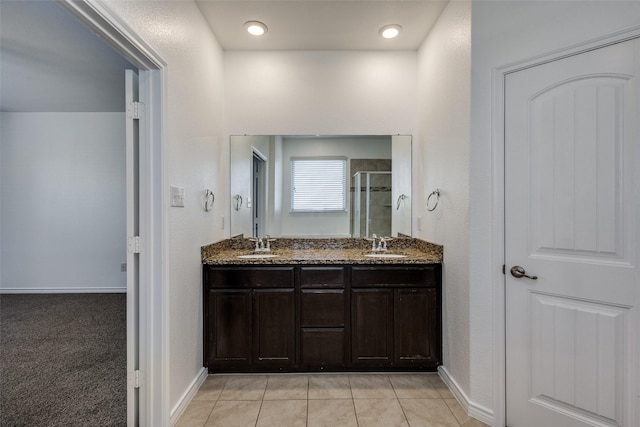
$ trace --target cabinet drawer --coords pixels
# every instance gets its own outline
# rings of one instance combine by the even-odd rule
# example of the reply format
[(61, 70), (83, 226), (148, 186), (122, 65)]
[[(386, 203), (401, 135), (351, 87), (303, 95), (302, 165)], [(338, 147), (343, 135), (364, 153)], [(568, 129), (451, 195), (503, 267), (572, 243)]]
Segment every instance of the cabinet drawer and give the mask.
[(301, 327), (342, 327), (345, 323), (345, 294), (344, 290), (338, 289), (331, 290), (325, 289), (303, 289), (301, 292), (300, 319)]
[(302, 288), (311, 287), (315, 288), (324, 287), (329, 287), (333, 288), (340, 287), (344, 287), (345, 281), (345, 267), (325, 266), (316, 266), (310, 267), (302, 266), (300, 269), (300, 284)]
[(203, 280), (206, 287), (213, 288), (292, 288), (294, 285), (294, 266), (272, 267), (240, 267), (236, 268), (225, 267), (205, 266)]
[(414, 266), (352, 266), (351, 281), (352, 288), (366, 287), (438, 287), (440, 282), (441, 268), (440, 264), (432, 264), (434, 265)]

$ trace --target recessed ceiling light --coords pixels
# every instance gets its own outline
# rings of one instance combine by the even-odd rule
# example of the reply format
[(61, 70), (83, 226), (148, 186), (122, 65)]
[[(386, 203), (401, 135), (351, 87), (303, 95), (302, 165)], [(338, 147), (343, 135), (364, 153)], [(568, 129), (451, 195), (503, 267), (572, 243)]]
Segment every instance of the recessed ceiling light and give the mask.
[(267, 27), (264, 23), (257, 21), (249, 21), (244, 24), (244, 26), (247, 32), (251, 34), (251, 35), (258, 36), (262, 35), (267, 32), (268, 28)]
[(394, 38), (399, 34), (402, 29), (401, 25), (395, 24), (391, 24), (383, 27), (379, 30), (379, 33), (382, 37), (387, 39)]

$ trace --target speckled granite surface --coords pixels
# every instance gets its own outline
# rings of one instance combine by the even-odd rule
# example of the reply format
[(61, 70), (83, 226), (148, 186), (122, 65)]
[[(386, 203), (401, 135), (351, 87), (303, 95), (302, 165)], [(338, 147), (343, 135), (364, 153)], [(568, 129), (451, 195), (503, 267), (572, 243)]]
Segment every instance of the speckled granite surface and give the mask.
[[(271, 252), (255, 252), (255, 243), (243, 238), (234, 238), (201, 247), (202, 263), (210, 265), (253, 265), (260, 264), (264, 265), (285, 264), (418, 264), (441, 263), (443, 259), (443, 247), (423, 240), (412, 238), (396, 238), (388, 243), (388, 251), (379, 253), (401, 254), (407, 257), (395, 258), (369, 258), (365, 254), (372, 254), (370, 242), (364, 239), (351, 238), (305, 239), (279, 238), (271, 243)], [(254, 253), (269, 253), (277, 256), (271, 258), (251, 259), (238, 258), (239, 255), (246, 255)]]

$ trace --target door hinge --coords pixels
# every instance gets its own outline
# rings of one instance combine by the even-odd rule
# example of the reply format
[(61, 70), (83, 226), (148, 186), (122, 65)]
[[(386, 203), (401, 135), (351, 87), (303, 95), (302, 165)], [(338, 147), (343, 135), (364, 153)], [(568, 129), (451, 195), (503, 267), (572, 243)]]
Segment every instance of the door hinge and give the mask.
[(136, 388), (141, 388), (144, 384), (144, 377), (143, 373), (139, 370), (134, 370), (136, 371), (130, 372), (129, 379), (129, 386), (138, 389)]
[(140, 253), (141, 251), (140, 236), (130, 236), (132, 237), (128, 237), (128, 253), (134, 253), (132, 254)]
[(140, 102), (133, 102), (127, 105), (127, 118), (130, 119), (138, 120), (143, 118), (144, 116), (144, 104)]

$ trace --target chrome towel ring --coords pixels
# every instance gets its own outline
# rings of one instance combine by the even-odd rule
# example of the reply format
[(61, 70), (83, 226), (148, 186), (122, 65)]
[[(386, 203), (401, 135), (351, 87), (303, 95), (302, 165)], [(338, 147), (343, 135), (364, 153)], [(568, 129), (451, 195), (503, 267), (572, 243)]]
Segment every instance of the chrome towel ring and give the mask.
[(399, 210), (401, 205), (401, 202), (409, 197), (404, 194), (402, 194), (398, 197), (396, 210)]
[[(430, 194), (427, 199), (427, 210), (430, 212), (434, 211), (438, 205), (440, 196), (440, 191), (441, 190), (437, 189), (430, 193)], [(430, 203), (433, 196), (435, 196), (435, 201), (433, 205), (434, 206), (430, 208)]]
[(239, 211), (242, 205), (243, 201), (242, 196), (238, 194), (237, 193), (234, 197), (233, 195), (233, 206), (236, 211)]
[(205, 195), (205, 199), (204, 210), (207, 212), (211, 211), (213, 207), (214, 202), (215, 198), (214, 194), (211, 190), (207, 189), (206, 188)]

